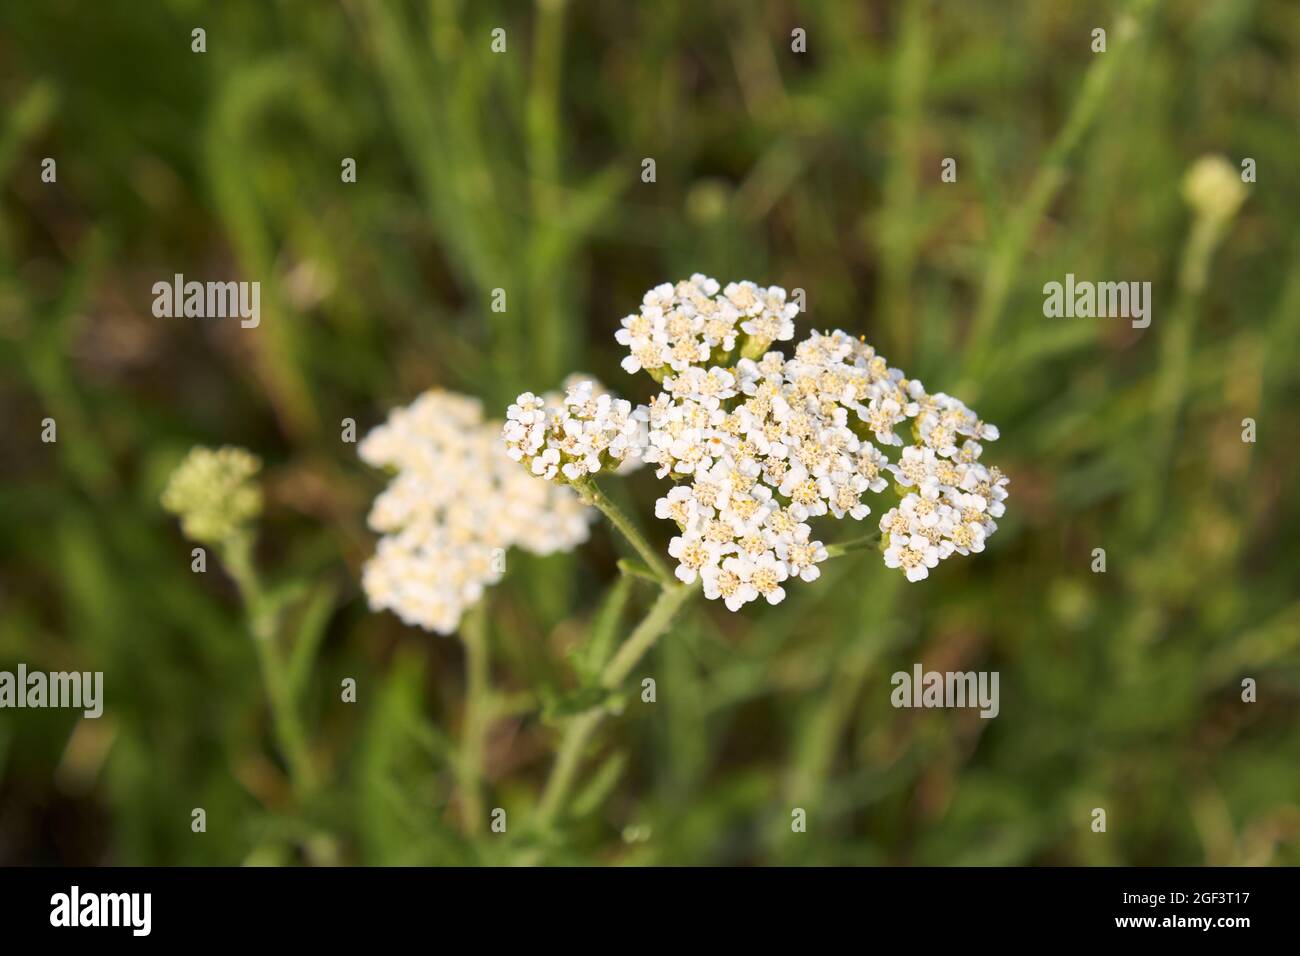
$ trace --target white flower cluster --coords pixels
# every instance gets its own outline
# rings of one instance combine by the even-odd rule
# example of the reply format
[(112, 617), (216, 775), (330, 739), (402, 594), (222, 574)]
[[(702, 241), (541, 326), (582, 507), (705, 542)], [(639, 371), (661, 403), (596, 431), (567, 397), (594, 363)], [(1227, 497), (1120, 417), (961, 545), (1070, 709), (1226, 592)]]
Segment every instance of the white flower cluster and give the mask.
[(917, 488), (905, 493), (899, 505), (881, 516), (880, 527), (887, 545), (884, 556), (887, 567), (903, 569), (909, 581), (922, 580), (941, 560), (954, 554), (966, 555), (984, 550), (985, 539), (998, 528), (994, 520), (1004, 514), (1007, 478), (996, 467), (988, 468), (977, 461), (980, 445), (968, 439), (954, 457), (942, 457), (926, 446), (907, 447), (898, 463), (886, 466), (894, 473), (900, 486)]
[[(568, 399), (560, 410), (528, 393), (511, 406), (505, 434), (512, 454), (540, 476), (571, 481), (623, 460), (643, 459), (676, 485), (656, 502), (656, 516), (674, 521), (680, 532), (668, 546), (678, 579), (689, 584), (700, 578), (705, 594), (734, 610), (760, 597), (774, 604), (782, 600), (789, 579), (815, 580), (829, 551), (812, 533), (812, 518), (862, 519), (872, 512), (862, 496), (895, 486), (902, 500), (880, 520), (886, 564), (919, 581), (944, 557), (980, 551), (1004, 510), (1006, 476), (979, 463), (983, 442), (999, 435), (955, 397), (928, 393), (867, 344), (843, 332), (813, 333), (795, 347), (793, 357), (767, 347), (793, 338), (797, 306), (787, 303), (785, 290), (740, 282), (726, 286), (699, 274), (687, 281), (659, 286), (646, 294), (640, 312), (624, 319), (615, 339), (630, 350), (622, 365), (629, 372), (645, 369), (663, 388), (646, 406), (594, 406), (587, 392)], [(901, 448), (901, 455), (891, 463), (882, 449)], [(908, 442), (895, 430), (910, 421)]]
[(616, 398), (588, 377), (570, 376), (562, 396), (554, 393), (537, 396), (530, 392), (521, 394), (507, 411), (507, 420), (502, 432), (508, 457), (525, 464), (533, 475), (548, 480), (576, 481), (604, 470), (628, 471), (640, 465), (645, 441), (645, 415), (635, 411), (630, 402)]
[(659, 381), (667, 369), (680, 373), (708, 362), (712, 355), (733, 351), (740, 333), (745, 333), (757, 355), (773, 342), (792, 339), (797, 305), (786, 302), (786, 291), (779, 287), (762, 288), (749, 281), (728, 284), (723, 290), (717, 281), (696, 273), (688, 281), (661, 284), (645, 294), (639, 313), (625, 317), (615, 339), (631, 351), (621, 364), (629, 374), (645, 369)]
[(363, 586), (373, 610), (391, 610), (407, 623), (446, 635), (456, 630), (463, 612), (503, 575), (505, 550), (516, 545), (539, 555), (570, 549), (586, 539), (593, 514), (570, 489), (533, 479), (508, 457), (500, 439), (501, 422), (484, 421), (481, 402), (471, 397), (434, 389), (391, 413), (386, 423), (373, 429), (359, 445), (359, 456), (370, 465), (395, 470), (396, 476), (375, 501), (368, 519), (372, 529), (384, 535), (363, 571)]

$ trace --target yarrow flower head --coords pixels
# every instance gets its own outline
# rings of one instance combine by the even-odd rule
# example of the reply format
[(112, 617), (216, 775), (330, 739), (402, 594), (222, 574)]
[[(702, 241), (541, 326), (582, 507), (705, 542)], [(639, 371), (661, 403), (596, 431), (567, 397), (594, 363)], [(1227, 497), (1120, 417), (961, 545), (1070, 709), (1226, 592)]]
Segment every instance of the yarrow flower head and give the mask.
[(534, 479), (511, 460), (501, 439), (501, 422), (486, 421), (478, 399), (436, 389), (423, 394), (409, 406), (393, 410), (386, 423), (373, 429), (359, 445), (359, 456), (370, 465), (395, 471), (394, 479), (376, 499), (369, 516), (370, 528), (382, 534), (374, 556), (365, 565), (362, 582), (372, 609), (393, 611), (406, 623), (446, 635), (455, 631), (465, 610), (504, 574), (504, 555), (512, 545), (540, 555), (571, 549), (586, 539), (593, 514), (570, 489)]
[(574, 482), (606, 470), (626, 472), (640, 465), (644, 445), (645, 417), (634, 409), (630, 402), (615, 397), (589, 377), (573, 376), (566, 382), (564, 394), (550, 393), (540, 396), (525, 392), (509, 407), (502, 434), (509, 457), (526, 465), (532, 475), (551, 481)]
[(216, 545), (225, 543), (243, 532), (260, 515), (263, 503), (262, 492), (254, 480), (261, 467), (261, 460), (245, 449), (227, 446), (215, 450), (204, 447), (194, 447), (172, 474), (162, 495), (161, 502), (166, 511), (179, 516), (184, 534), (193, 541)]
[(631, 374), (643, 369), (661, 382), (669, 370), (680, 373), (692, 366), (704, 364), (713, 356), (731, 352), (742, 337), (745, 354), (761, 354), (772, 342), (792, 339), (797, 305), (786, 302), (786, 291), (778, 287), (763, 289), (750, 282), (729, 283), (724, 289), (715, 280), (696, 273), (687, 281), (660, 284), (645, 294), (639, 312), (625, 317), (615, 339), (630, 350), (621, 366)]
[[(674, 522), (679, 532), (668, 545), (677, 578), (688, 585), (701, 581), (705, 595), (734, 610), (761, 597), (773, 605), (783, 599), (787, 582), (815, 580), (830, 552), (812, 531), (814, 518), (860, 521), (873, 512), (865, 497), (893, 488), (901, 501), (879, 519), (885, 563), (918, 581), (947, 557), (981, 551), (1005, 509), (1007, 476), (980, 463), (982, 444), (1000, 435), (956, 397), (928, 392), (863, 341), (842, 331), (812, 332), (788, 354), (769, 346), (793, 339), (797, 306), (787, 302), (785, 290), (742, 282), (726, 285), (698, 274), (683, 282), (660, 285), (646, 293), (639, 313), (625, 317), (615, 339), (628, 349), (624, 370), (648, 372), (661, 389), (645, 406), (596, 409), (588, 391), (570, 392), (562, 404), (526, 393), (510, 408), (505, 434), (511, 455), (541, 477), (573, 481), (620, 461), (645, 461), (673, 485), (655, 504), (656, 517)], [(618, 457), (606, 452), (620, 438)]]

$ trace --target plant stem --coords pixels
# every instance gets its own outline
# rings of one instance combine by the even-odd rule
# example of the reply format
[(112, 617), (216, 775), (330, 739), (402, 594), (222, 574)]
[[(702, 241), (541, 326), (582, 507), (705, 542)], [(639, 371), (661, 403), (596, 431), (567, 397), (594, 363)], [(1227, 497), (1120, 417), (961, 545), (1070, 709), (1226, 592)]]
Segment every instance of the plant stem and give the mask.
[[(664, 585), (654, 604), (601, 672), (600, 685), (610, 690), (616, 689), (666, 630), (677, 610), (698, 589), (693, 585), (674, 583)], [(551, 825), (572, 788), (587, 742), (608, 711), (601, 705), (573, 717), (567, 726), (537, 811), (537, 821), (544, 830)]]
[(675, 582), (671, 585), (664, 587), (654, 605), (606, 665), (601, 674), (601, 684), (612, 690), (620, 686), (632, 669), (649, 650), (667, 628), (676, 612), (685, 601), (697, 589), (693, 586)]
[(917, 203), (922, 146), (922, 116), (925, 83), (930, 72), (931, 44), (926, 15), (919, 0), (910, 0), (902, 7), (899, 40), (891, 74), (891, 138), (893, 142), (885, 185), (878, 237), (881, 274), (879, 289), (880, 312), (890, 333), (892, 351), (903, 362), (912, 355), (916, 305), (911, 296), (913, 276), (922, 235), (918, 226)]
[(305, 734), (297, 715), (287, 669), (276, 640), (279, 627), (280, 611), (268, 598), (261, 585), (252, 556), (252, 536), (242, 533), (226, 542), (221, 549), (221, 559), (239, 588), (271, 711), (273, 729), (277, 744), (285, 759), (294, 789), (301, 798), (314, 790), (316, 782)]
[(480, 833), (485, 821), (483, 775), (486, 736), (491, 717), (489, 710), (489, 665), (486, 611), (481, 602), (467, 613), (460, 635), (465, 649), (466, 690), (461, 745), (458, 766), (461, 800), (462, 825), (468, 834)]
[(1082, 86), (1065, 124), (1058, 132), (1023, 198), (1000, 230), (988, 264), (969, 339), (968, 371), (986, 362), (992, 349), (996, 331), (1021, 263), (1036, 229), (1069, 176), (1071, 165), (1082, 141), (1101, 113), (1120, 68), (1137, 49), (1157, 0), (1135, 0), (1113, 33), (1115, 40), (1109, 52), (1097, 54), (1085, 75)]
[(525, 103), (525, 153), (529, 176), (532, 220), (539, 228), (524, 258), (528, 281), (531, 318), (535, 332), (529, 347), (541, 378), (549, 380), (558, 373), (572, 347), (572, 337), (565, 319), (564, 297), (570, 290), (555, 295), (556, 276), (550, 265), (550, 234), (542, 236), (545, 224), (553, 224), (560, 218), (563, 129), (560, 119), (560, 79), (562, 74), (564, 30), (564, 0), (544, 0), (537, 4), (528, 94)]
[(1144, 440), (1144, 457), (1148, 468), (1147, 479), (1133, 499), (1136, 527), (1149, 531), (1159, 518), (1160, 506), (1167, 493), (1166, 477), (1173, 459), (1179, 431), (1180, 412), (1186, 400), (1194, 339), (1209, 268), (1215, 252), (1231, 225), (1233, 219), (1218, 220), (1200, 215), (1194, 219), (1183, 249), (1178, 276), (1178, 295), (1163, 334), (1152, 398), (1151, 426)]
[[(617, 688), (666, 630), (677, 610), (697, 588), (661, 578), (662, 589), (655, 603), (600, 673), (600, 684), (610, 690)], [(570, 718), (536, 812), (540, 828), (548, 828), (554, 821), (573, 786), (587, 744), (607, 712), (604, 707), (596, 707)], [(644, 541), (634, 528), (624, 528), (613, 515), (622, 513), (589, 482), (583, 488), (593, 503), (608, 515), (648, 562), (650, 556), (643, 549)], [(827, 547), (830, 558), (868, 547), (880, 539), (879, 531), (856, 539)]]
[(305, 733), (292, 702), (283, 662), (273, 639), (263, 639), (254, 634), (254, 641), (271, 708), (273, 726), (277, 742), (286, 759), (295, 791), (301, 796), (306, 796), (315, 788), (316, 781)]
[(809, 715), (801, 722), (802, 732), (798, 735), (790, 763), (787, 786), (790, 801), (796, 805), (818, 805), (823, 798), (844, 736), (856, 712), (855, 707), (872, 668), (899, 638), (900, 630), (891, 621), (902, 585), (903, 575), (892, 572), (879, 578), (872, 590), (870, 599), (862, 608), (862, 634), (871, 635), (867, 642), (855, 641), (835, 654), (836, 663), (824, 692), (809, 702)]
[(877, 531), (870, 534), (843, 542), (839, 542), (826, 546), (828, 558), (840, 557), (852, 552), (868, 548), (880, 540), (881, 533)]
[(573, 485), (585, 499), (604, 513), (634, 548), (650, 570), (665, 588), (674, 587), (677, 582), (656, 550), (645, 538), (633, 523), (599, 487), (593, 479), (587, 478)]
[(622, 574), (628, 577), (637, 577), (654, 583), (659, 586), (663, 583), (660, 578), (642, 565), (628, 559), (620, 559), (617, 563), (617, 567)]
[(537, 822), (542, 829), (549, 828), (557, 814), (560, 806), (571, 789), (587, 742), (603, 717), (603, 709), (594, 708), (570, 719), (559, 747), (537, 811)]

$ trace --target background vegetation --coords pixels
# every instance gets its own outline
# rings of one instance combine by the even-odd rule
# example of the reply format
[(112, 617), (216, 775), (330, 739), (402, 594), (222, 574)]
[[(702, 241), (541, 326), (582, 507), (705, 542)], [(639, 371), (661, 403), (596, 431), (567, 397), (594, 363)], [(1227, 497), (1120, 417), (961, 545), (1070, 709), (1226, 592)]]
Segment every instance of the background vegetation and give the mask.
[[(0, 669), (104, 670), (108, 710), (99, 722), (62, 710), (0, 712), (0, 863), (110, 863), (1269, 864), (1300, 864), (1300, 596), (1297, 592), (1297, 337), (1300, 332), (1300, 6), (1278, 0), (716, 2), (97, 2), (17, 0), (0, 10)], [(602, 528), (578, 554), (542, 560), (516, 553), (483, 614), (493, 691), (480, 713), (483, 747), (464, 750), (464, 646), (368, 612), (356, 581), (373, 543), (363, 518), (381, 482), (339, 438), (344, 417), (366, 429), (431, 385), (477, 394), (498, 411), (521, 389), (555, 387), (569, 369), (585, 368), (636, 399), (645, 383), (622, 375), (612, 333), (646, 287), (697, 271), (806, 289), (809, 325), (857, 331), (928, 386), (960, 395), (1003, 430), (992, 458), (1013, 477), (1007, 520), (981, 559), (947, 563), (923, 585), (903, 586), (872, 551), (840, 559), (778, 607), (690, 608), (637, 671), (658, 679), (658, 703), (629, 702), (593, 735), (573, 798), (545, 828), (533, 814), (570, 702), (592, 666), (592, 642), (625, 634), (651, 596), (614, 569), (623, 544)], [(294, 692), (322, 783), (306, 795), (290, 787), (235, 588), (221, 568), (191, 573), (188, 543), (157, 502), (167, 473), (194, 443), (246, 445), (268, 461), (259, 561), (295, 598), (285, 637), (301, 658)], [(1206, 152), (1258, 161), (1258, 182), (1212, 258), (1203, 290), (1187, 278), (1192, 215), (1179, 191), (1186, 168)], [(920, 661), (929, 669), (992, 669), (1001, 673), (1001, 715), (892, 709), (888, 675)], [(151, 285), (174, 275), (262, 282), (262, 326), (153, 318)], [(1070, 271), (1082, 278), (1154, 282), (1153, 324), (1043, 318), (1041, 286)], [(508, 810), (507, 835), (466, 824), (458, 781), (466, 758), (482, 765), (487, 806)], [(612, 488), (661, 544), (651, 474)], [(339, 702), (340, 680), (358, 679), (358, 703)], [(807, 809), (808, 833), (791, 834), (791, 807)], [(944, 156), (958, 159), (957, 183), (938, 181)], [(207, 834), (190, 832), (191, 808), (207, 809)], [(339, 182), (344, 156), (356, 157), (358, 183)], [(1240, 702), (1242, 678), (1258, 680), (1258, 703)], [(490, 30), (507, 29), (507, 53), (490, 53)], [(1108, 833), (1091, 832), (1091, 808), (1107, 809)], [(40, 442), (44, 417), (57, 419), (58, 444)], [(45, 156), (57, 158), (57, 184), (39, 180)], [(1242, 418), (1258, 421), (1258, 443), (1241, 441)], [(191, 53), (190, 30), (202, 26), (208, 53)], [(807, 53), (790, 52), (792, 29), (807, 30)], [(640, 181), (642, 158), (656, 159), (657, 183)], [(1107, 53), (1090, 51), (1096, 26), (1108, 29)], [(1096, 547), (1107, 549), (1107, 573), (1089, 570)], [(488, 308), (496, 287), (508, 290), (507, 312)]]

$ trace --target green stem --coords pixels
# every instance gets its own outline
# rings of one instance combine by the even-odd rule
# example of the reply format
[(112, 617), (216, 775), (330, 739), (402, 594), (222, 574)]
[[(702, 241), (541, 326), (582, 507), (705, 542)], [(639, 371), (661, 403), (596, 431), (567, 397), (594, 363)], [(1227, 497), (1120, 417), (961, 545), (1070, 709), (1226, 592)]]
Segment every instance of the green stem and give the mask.
[(546, 829), (550, 827), (558, 813), (560, 806), (572, 788), (583, 753), (592, 734), (603, 718), (603, 709), (596, 708), (572, 717), (567, 726), (546, 784), (537, 813), (537, 822), (541, 828)]
[[(696, 586), (675, 583), (664, 586), (654, 604), (601, 672), (600, 685), (612, 691), (621, 685), (631, 671), (667, 629), (674, 615), (686, 600), (697, 590)], [(546, 829), (552, 824), (572, 788), (587, 743), (607, 712), (604, 706), (593, 708), (573, 717), (567, 726), (537, 811), (537, 819), (541, 828)]]
[(1135, 52), (1157, 0), (1134, 0), (1128, 13), (1113, 32), (1115, 41), (1108, 52), (1095, 54), (1067, 120), (1054, 139), (1025, 196), (1000, 230), (990, 259), (970, 335), (968, 358), (971, 367), (978, 368), (987, 360), (1016, 275), (1036, 229), (1070, 175), (1071, 164), (1086, 134), (1100, 116), (1121, 66)]
[(880, 313), (889, 329), (893, 355), (905, 362), (912, 354), (916, 306), (910, 295), (922, 232), (916, 224), (921, 218), (916, 209), (919, 190), (918, 171), (921, 165), (924, 87), (930, 71), (931, 45), (926, 15), (920, 0), (908, 0), (901, 12), (900, 38), (892, 70), (891, 137), (893, 141), (885, 186), (878, 238), (881, 273), (879, 288)]
[(460, 781), (462, 823), (467, 833), (475, 834), (481, 831), (485, 821), (485, 810), (483, 776), (486, 737), (491, 718), (489, 695), (489, 661), (486, 611), (481, 603), (470, 610), (461, 629), (461, 636), (465, 651), (466, 690), (463, 728), (458, 768)]
[(640, 564), (628, 559), (620, 559), (617, 563), (617, 567), (622, 574), (628, 577), (637, 577), (654, 583), (658, 585), (663, 583), (661, 579), (647, 568)]
[[(796, 735), (784, 788), (789, 806), (823, 806), (836, 762), (855, 714), (859, 713), (857, 704), (877, 662), (891, 653), (902, 632), (892, 620), (904, 579), (901, 574), (890, 572), (876, 578), (869, 597), (850, 613), (859, 623), (847, 645), (836, 650), (828, 685), (822, 693), (810, 696), (806, 705), (808, 712), (799, 719), (800, 732)], [(782, 828), (783, 834), (788, 835), (789, 818), (785, 817)], [(787, 852), (793, 849), (786, 840), (782, 842)]]
[(309, 794), (315, 787), (316, 781), (305, 733), (292, 702), (287, 679), (287, 673), (273, 640), (264, 640), (255, 635), (254, 642), (258, 653), (262, 676), (271, 706), (273, 726), (277, 742), (287, 761), (294, 787), (300, 797)]
[(650, 570), (658, 579), (665, 588), (674, 587), (677, 582), (655, 548), (649, 543), (633, 523), (599, 487), (593, 479), (587, 478), (573, 484), (585, 500), (603, 512), (634, 548)]
[(828, 558), (840, 557), (852, 552), (865, 549), (879, 542), (882, 533), (877, 531), (862, 537), (832, 544), (826, 547)]
[(1151, 429), (1144, 437), (1144, 456), (1148, 469), (1147, 480), (1135, 497), (1136, 527), (1148, 530), (1157, 522), (1161, 503), (1167, 494), (1167, 474), (1172, 462), (1178, 438), (1180, 415), (1188, 390), (1196, 327), (1201, 311), (1201, 302), (1213, 256), (1233, 219), (1219, 220), (1201, 216), (1194, 220), (1183, 249), (1179, 270), (1178, 295), (1163, 334), (1152, 399)]
[(530, 180), (532, 220), (538, 225), (537, 242), (525, 257), (530, 294), (531, 318), (536, 333), (528, 345), (543, 379), (557, 374), (572, 343), (562, 303), (564, 294), (554, 295), (556, 277), (552, 268), (550, 253), (541, 250), (553, 240), (543, 227), (560, 219), (560, 198), (562, 130), (560, 119), (560, 79), (562, 74), (564, 30), (564, 0), (543, 0), (537, 5), (528, 93), (525, 103), (526, 158)]
[(650, 649), (667, 628), (678, 609), (695, 590), (694, 586), (675, 583), (662, 590), (654, 605), (628, 638), (618, 649), (602, 671), (600, 680), (602, 685), (612, 690), (621, 685), (632, 669)]
[(247, 534), (240, 534), (226, 542), (220, 551), (223, 562), (239, 588), (271, 711), (273, 732), (278, 746), (286, 760), (293, 787), (300, 797), (309, 794), (315, 787), (316, 781), (305, 733), (299, 720), (293, 698), (288, 670), (277, 645), (280, 614), (263, 590), (252, 556), (253, 538)]

